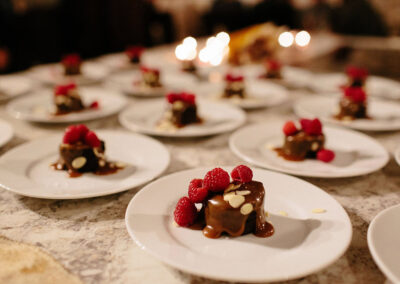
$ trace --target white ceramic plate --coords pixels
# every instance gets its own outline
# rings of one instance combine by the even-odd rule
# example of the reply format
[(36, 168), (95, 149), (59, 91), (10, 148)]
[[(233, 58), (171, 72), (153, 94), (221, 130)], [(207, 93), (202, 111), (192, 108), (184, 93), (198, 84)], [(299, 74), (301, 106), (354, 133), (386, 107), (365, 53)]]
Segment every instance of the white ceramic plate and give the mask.
[(368, 229), (367, 239), (368, 241), (368, 246), (375, 262), (388, 279), (393, 283), (400, 283), (400, 240), (400, 204), (386, 209), (379, 213), (372, 221)]
[[(382, 77), (374, 76), (369, 76), (367, 80), (366, 87), (367, 92), (369, 95), (379, 97), (391, 99), (400, 99), (400, 82)], [(347, 81), (347, 76), (342, 73), (333, 73), (329, 74), (318, 74), (314, 75), (314, 79), (309, 82), (310, 83), (309, 87), (315, 91), (319, 93), (330, 93), (339, 91), (341, 86), (345, 85)]]
[(33, 85), (32, 81), (28, 78), (27, 78), (22, 75), (3, 75), (1, 76), (0, 77), (0, 101), (4, 101), (26, 93), (32, 89)]
[(326, 148), (334, 151), (336, 155), (335, 159), (329, 163), (325, 163), (318, 160), (308, 159), (299, 162), (295, 161), (288, 161), (278, 156), (276, 152), (270, 148), (282, 146), (284, 139), (284, 135), (282, 131), (283, 121), (281, 122), (276, 122), (257, 124), (251, 125), (240, 129), (231, 136), (229, 143), (231, 149), (237, 156), (246, 161), (255, 165), (266, 168), (300, 176), (331, 178), (335, 178), (357, 176), (367, 174), (378, 170), (387, 164), (389, 157), (388, 153), (378, 142), (366, 135), (354, 131), (324, 126), (323, 131), (326, 138)]
[(138, 66), (138, 64), (132, 64), (125, 53), (120, 53), (108, 54), (100, 57), (95, 61), (97, 62), (105, 65), (113, 71), (118, 71), (130, 69), (139, 67)]
[(266, 107), (271, 107), (279, 105), (288, 101), (288, 97), (287, 90), (283, 87), (273, 83), (267, 81), (259, 80), (247, 80), (245, 84), (245, 89), (248, 97), (243, 99), (235, 98), (227, 99), (221, 97), (224, 91), (225, 83), (203, 83), (198, 86), (197, 91), (199, 94), (204, 95), (213, 100), (223, 102), (228, 102), (232, 104), (236, 105), (244, 109), (254, 109)]
[(398, 147), (397, 147), (394, 153), (394, 157), (398, 165), (400, 166), (400, 146)]
[(120, 123), (128, 129), (146, 134), (159, 136), (174, 137), (195, 137), (219, 134), (233, 130), (240, 126), (245, 122), (246, 116), (243, 111), (231, 105), (200, 100), (197, 103), (199, 116), (203, 119), (203, 123), (189, 125), (173, 131), (164, 131), (157, 128), (156, 126), (161, 119), (166, 108), (167, 102), (163, 99), (138, 102), (131, 107), (123, 111), (119, 116)]
[(128, 71), (123, 73), (112, 75), (107, 82), (112, 86), (113, 86), (124, 93), (130, 95), (145, 97), (157, 97), (164, 96), (167, 92), (174, 91), (178, 91), (185, 90), (192, 91), (195, 89), (194, 85), (196, 80), (193, 76), (182, 73), (166, 72), (162, 72), (161, 75), (160, 81), (163, 86), (158, 88), (151, 88), (141, 85), (135, 85), (134, 82), (140, 82), (142, 78), (141, 72), (138, 69), (133, 71)]
[(10, 141), (14, 134), (14, 132), (12, 126), (7, 122), (3, 120), (0, 120), (0, 147), (4, 146), (6, 143)]
[(58, 148), (63, 135), (57, 135), (42, 139), (38, 139), (19, 146), (9, 151), (0, 158), (0, 186), (10, 191), (21, 195), (39, 198), (58, 199), (76, 199), (107, 195), (131, 189), (150, 181), (162, 173), (168, 167), (170, 159), (167, 149), (159, 142), (151, 138), (142, 135), (112, 130), (114, 131), (97, 131), (99, 138), (105, 141), (107, 160), (126, 163), (127, 167), (114, 174), (102, 176), (86, 173), (77, 178), (70, 178), (66, 172), (53, 170), (50, 165), (58, 160)]
[[(269, 212), (269, 220), (275, 228), (275, 234), (268, 238), (258, 238), (251, 234), (234, 238), (224, 236), (219, 239), (207, 239), (201, 231), (173, 226), (173, 212), (176, 202), (183, 196), (187, 195), (187, 187), (192, 178), (202, 178), (208, 169), (201, 168), (174, 173), (149, 184), (134, 197), (128, 206), (126, 213), (126, 225), (130, 235), (140, 247), (165, 263), (183, 271), (208, 278), (238, 282), (259, 282), (280, 281), (298, 278), (311, 274), (328, 266), (338, 259), (346, 250), (351, 240), (352, 228), (349, 218), (341, 205), (325, 192), (311, 184), (294, 177), (259, 169), (254, 169), (254, 180), (262, 181), (266, 190), (265, 210)], [(321, 208), (327, 211), (322, 214), (311, 213), (314, 208)], [(277, 213), (281, 211), (288, 212), (287, 218)], [(232, 168), (225, 167), (229, 172)]]
[(351, 121), (344, 121), (338, 120), (332, 117), (338, 112), (340, 96), (334, 96), (333, 98), (321, 97), (306, 99), (298, 101), (294, 104), (294, 112), (300, 117), (319, 117), (324, 122), (351, 128), (364, 131), (392, 131), (400, 129), (400, 104), (393, 102), (382, 101), (373, 99), (369, 99), (368, 106), (368, 115), (373, 119), (358, 119)]
[(34, 122), (53, 123), (68, 123), (96, 119), (104, 117), (117, 113), (126, 105), (127, 101), (125, 97), (114, 91), (93, 87), (83, 87), (78, 89), (78, 90), (85, 105), (88, 106), (94, 101), (98, 101), (100, 107), (97, 109), (89, 109), (78, 112), (75, 112), (63, 115), (54, 115), (53, 94), (51, 90), (44, 90), (38, 91), (28, 96), (17, 99), (11, 102), (7, 106), (7, 111), (15, 118)]
[(94, 83), (100, 81), (108, 75), (110, 71), (107, 67), (101, 64), (93, 62), (82, 62), (81, 73), (82, 74), (78, 75), (64, 76), (64, 67), (60, 64), (52, 64), (42, 65), (32, 68), (29, 73), (31, 77), (40, 81), (46, 84), (53, 85), (63, 84), (71, 82), (74, 82), (79, 85), (88, 84)]

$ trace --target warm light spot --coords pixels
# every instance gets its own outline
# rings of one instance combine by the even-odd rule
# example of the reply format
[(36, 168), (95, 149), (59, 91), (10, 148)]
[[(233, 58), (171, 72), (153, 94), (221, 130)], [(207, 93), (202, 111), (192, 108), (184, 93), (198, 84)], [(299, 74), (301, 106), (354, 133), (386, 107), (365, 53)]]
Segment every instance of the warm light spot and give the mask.
[(218, 39), (226, 46), (228, 45), (230, 41), (230, 37), (228, 33), (224, 32), (221, 32), (217, 34), (216, 37)]
[(183, 45), (187, 46), (192, 49), (196, 49), (197, 45), (197, 42), (195, 38), (191, 37), (187, 37), (182, 41)]
[(294, 37), (292, 33), (290, 32), (284, 32), (280, 34), (278, 40), (280, 45), (284, 47), (288, 47), (292, 45), (294, 41)]
[(310, 34), (306, 31), (301, 31), (296, 34), (295, 39), (296, 44), (300, 46), (307, 46), (309, 43), (311, 39), (311, 38)]

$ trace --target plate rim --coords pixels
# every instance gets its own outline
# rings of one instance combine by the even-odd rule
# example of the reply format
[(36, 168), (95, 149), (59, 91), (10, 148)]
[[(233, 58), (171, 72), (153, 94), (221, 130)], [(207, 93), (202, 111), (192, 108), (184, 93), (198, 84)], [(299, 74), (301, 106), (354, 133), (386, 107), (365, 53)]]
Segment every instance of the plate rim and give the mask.
[(13, 126), (7, 121), (3, 119), (0, 119), (0, 124), (1, 124), (8, 129), (8, 133), (3, 143), (0, 143), (0, 147), (1, 147), (5, 146), (8, 142), (10, 142), (13, 137), (14, 137), (15, 133)]
[[(353, 234), (353, 226), (350, 218), (347, 212), (341, 204), (336, 199), (321, 188), (300, 178), (283, 173), (257, 167), (253, 167), (253, 170), (267, 172), (267, 173), (288, 178), (304, 184), (311, 187), (326, 196), (334, 202), (343, 210), (349, 232), (347, 242), (337, 256), (323, 266), (316, 269), (312, 269), (304, 272), (304, 273), (288, 278), (287, 277), (274, 279), (254, 279), (250, 280), (246, 278), (239, 279), (235, 278), (211, 276), (188, 269), (180, 267), (178, 263), (174, 262), (150, 250), (143, 244), (140, 241), (135, 235), (129, 225), (129, 214), (133, 207), (133, 204), (138, 196), (145, 194), (146, 190), (156, 182), (161, 182), (165, 179), (180, 175), (189, 172), (202, 170), (207, 171), (212, 167), (196, 167), (171, 173), (163, 176), (155, 180), (143, 187), (141, 191), (135, 194), (130, 201), (125, 212), (125, 226), (129, 235), (138, 247), (150, 255), (164, 264), (193, 275), (221, 281), (245, 282), (252, 283), (261, 283), (266, 281), (271, 282), (292, 280), (307, 276), (322, 270), (328, 267), (338, 260), (339, 258), (343, 256), (350, 246)], [(221, 167), (225, 169), (229, 168), (230, 169), (235, 166), (229, 166), (221, 165)]]

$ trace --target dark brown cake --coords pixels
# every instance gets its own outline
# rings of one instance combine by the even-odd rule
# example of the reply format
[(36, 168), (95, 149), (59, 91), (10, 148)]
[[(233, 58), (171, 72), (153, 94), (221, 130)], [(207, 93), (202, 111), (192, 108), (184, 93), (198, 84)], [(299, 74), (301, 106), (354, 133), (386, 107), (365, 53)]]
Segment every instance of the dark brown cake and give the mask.
[(172, 124), (176, 127), (180, 128), (189, 124), (201, 122), (201, 120), (198, 115), (196, 102), (194, 94), (184, 93), (171, 93), (166, 96), (168, 103), (168, 107), (164, 119), (168, 121), (168, 123)]
[(268, 59), (265, 63), (265, 72), (263, 76), (264, 78), (271, 79), (281, 79), (281, 65), (278, 61), (270, 59)]
[(231, 74), (227, 74), (225, 77), (225, 83), (226, 83), (223, 95), (223, 97), (227, 98), (231, 98), (235, 97), (239, 98), (243, 98), (246, 96), (245, 91), (244, 77), (242, 76), (238, 76)]
[(76, 85), (72, 83), (72, 84), (57, 86), (54, 91), (54, 95), (53, 97), (54, 103), (56, 107), (56, 114), (60, 115), (83, 110), (85, 107), (83, 103), (79, 94), (78, 94)]
[(80, 56), (77, 54), (72, 54), (65, 56), (62, 60), (62, 64), (64, 67), (64, 74), (67, 75), (77, 75), (81, 74), (81, 66), (82, 62)]
[(365, 86), (365, 83), (368, 76), (368, 71), (362, 68), (355, 67), (353, 66), (349, 66), (346, 70), (347, 75), (348, 79), (348, 86), (351, 87), (361, 87)]
[(142, 77), (144, 85), (145, 85), (152, 88), (159, 87), (161, 87), (160, 78), (160, 71), (157, 69), (150, 68), (142, 66), (141, 67)]
[(351, 120), (363, 118), (368, 118), (367, 111), (367, 97), (365, 91), (360, 87), (348, 87), (344, 89), (344, 94), (339, 103), (339, 112), (334, 117), (340, 120)]
[(131, 46), (126, 49), (125, 53), (129, 59), (130, 62), (134, 64), (139, 64), (140, 62), (141, 56), (145, 49), (141, 46)]

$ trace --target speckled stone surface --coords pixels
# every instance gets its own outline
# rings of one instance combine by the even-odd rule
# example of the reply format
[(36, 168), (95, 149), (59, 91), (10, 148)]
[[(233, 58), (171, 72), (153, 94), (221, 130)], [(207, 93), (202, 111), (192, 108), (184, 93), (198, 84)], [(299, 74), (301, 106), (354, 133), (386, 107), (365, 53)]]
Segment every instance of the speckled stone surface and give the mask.
[[(125, 192), (104, 197), (79, 200), (58, 201), (37, 199), (19, 196), (4, 190), (0, 190), (0, 234), (10, 239), (35, 245), (48, 252), (72, 273), (78, 276), (86, 283), (221, 283), (207, 279), (195, 277), (168, 267), (141, 250), (130, 238), (125, 228), (124, 217), (126, 208), (130, 200), (141, 188), (137, 188)], [(383, 283), (385, 278), (374, 263), (367, 246), (366, 235), (369, 223), (380, 211), (400, 202), (400, 168), (391, 157), (389, 164), (383, 169), (375, 173), (357, 178), (335, 179), (317, 179), (307, 178), (306, 180), (322, 188), (341, 203), (349, 215), (353, 226), (353, 237), (350, 248), (339, 260), (324, 270), (293, 282), (308, 283)], [(228, 148), (229, 133), (221, 135), (197, 139), (176, 140), (172, 139), (160, 139), (170, 150), (172, 160), (166, 174), (199, 166), (235, 165), (241, 162)], [(9, 144), (1, 149), (2, 153), (26, 141), (43, 137), (49, 134), (61, 132), (65, 126), (59, 126), (39, 124), (32, 124), (10, 118), (5, 112), (4, 107), (0, 106), (0, 117), (12, 123), (15, 129), (15, 136)], [(257, 122), (288, 119), (294, 117), (290, 105), (298, 99), (313, 96), (305, 91), (291, 92), (291, 103), (280, 107), (249, 112), (247, 124)], [(400, 132), (370, 134), (382, 143), (391, 154), (400, 143)], [(89, 127), (96, 129), (122, 129), (116, 116), (87, 123)]]

